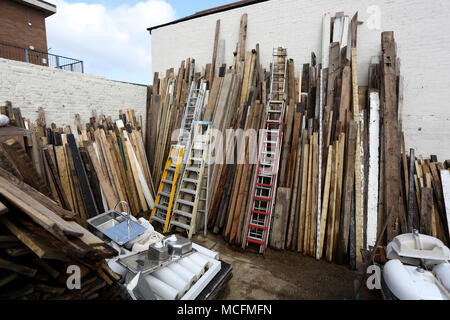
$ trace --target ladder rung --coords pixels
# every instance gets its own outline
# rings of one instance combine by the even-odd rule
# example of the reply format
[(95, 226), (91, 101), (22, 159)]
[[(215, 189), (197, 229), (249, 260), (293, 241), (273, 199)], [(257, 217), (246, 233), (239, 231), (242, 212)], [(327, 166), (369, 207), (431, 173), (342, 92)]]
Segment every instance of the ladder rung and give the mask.
[(165, 197), (170, 198), (170, 193), (164, 192), (159, 192), (158, 194)]
[(178, 199), (177, 202), (181, 204), (189, 206), (194, 207), (195, 203), (193, 202), (181, 199)]
[(268, 198), (255, 196), (254, 199), (254, 200), (263, 201), (270, 202), (273, 200), (270, 198)]
[(188, 171), (198, 173), (200, 172), (200, 168), (192, 167), (188, 167), (184, 170)]
[(154, 216), (153, 215), (152, 220), (154, 220), (160, 223), (165, 224), (165, 220), (160, 218), (156, 216)]
[(268, 215), (270, 214), (265, 212), (254, 210), (252, 210), (251, 213), (254, 214), (264, 215)]
[(276, 173), (272, 171), (261, 170), (260, 168), (259, 173), (260, 173), (264, 175), (275, 175)]
[(155, 206), (156, 208), (161, 210), (168, 211), (168, 207), (163, 206), (158, 204), (155, 204)]
[(197, 180), (188, 178), (184, 178), (183, 181), (184, 182), (198, 184), (199, 181)]
[(266, 231), (267, 229), (267, 227), (253, 224), (249, 224), (249, 227), (252, 228), (258, 229)]
[(190, 230), (190, 226), (177, 221), (173, 221), (172, 220), (171, 225), (175, 225), (174, 226), (182, 228), (186, 230)]
[(189, 218), (192, 218), (192, 214), (190, 213), (185, 212), (180, 210), (174, 210), (174, 214), (175, 214)]
[(271, 184), (266, 184), (256, 183), (257, 188), (258, 186), (262, 187), (271, 188), (274, 186)]
[(173, 183), (174, 182), (169, 180), (163, 179), (162, 182), (166, 184), (171, 184), (172, 186)]
[(165, 170), (167, 171), (174, 172), (177, 170), (175, 168), (171, 167), (166, 167)]
[(196, 190), (189, 189), (183, 188), (181, 188), (180, 191), (181, 192), (193, 195), (196, 195)]
[(247, 238), (248, 243), (249, 242), (250, 242), (261, 245), (265, 245), (265, 243), (263, 241), (252, 238), (249, 235)]
[(194, 161), (200, 162), (204, 160), (201, 158), (192, 157), (190, 158), (189, 159), (189, 160)]

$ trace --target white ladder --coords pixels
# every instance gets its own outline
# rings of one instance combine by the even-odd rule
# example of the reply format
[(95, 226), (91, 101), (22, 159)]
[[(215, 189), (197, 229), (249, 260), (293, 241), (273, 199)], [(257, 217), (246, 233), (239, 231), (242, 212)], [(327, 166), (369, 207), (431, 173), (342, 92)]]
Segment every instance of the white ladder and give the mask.
[[(206, 219), (208, 214), (209, 196), (208, 190), (209, 184), (209, 168), (208, 164), (209, 160), (210, 128), (211, 122), (198, 122), (193, 142), (187, 161), (174, 204), (170, 223), (170, 227), (178, 227), (183, 229), (187, 232), (190, 239), (195, 232), (196, 226), (197, 213), (202, 212)], [(201, 198), (201, 190), (206, 190), (206, 198)], [(204, 203), (204, 209), (200, 210), (199, 205), (202, 200)], [(205, 222), (205, 233), (207, 226)]]

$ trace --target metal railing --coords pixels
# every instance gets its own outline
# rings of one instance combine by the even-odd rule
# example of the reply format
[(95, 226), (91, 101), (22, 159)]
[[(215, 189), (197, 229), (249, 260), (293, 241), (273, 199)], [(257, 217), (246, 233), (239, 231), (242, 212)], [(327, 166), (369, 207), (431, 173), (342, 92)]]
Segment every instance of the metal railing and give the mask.
[(7, 44), (0, 43), (0, 58), (2, 58), (19, 61), (26, 62), (38, 65), (51, 67), (68, 71), (84, 73), (84, 68), (83, 61), (70, 58), (66, 57), (24, 48), (19, 47)]

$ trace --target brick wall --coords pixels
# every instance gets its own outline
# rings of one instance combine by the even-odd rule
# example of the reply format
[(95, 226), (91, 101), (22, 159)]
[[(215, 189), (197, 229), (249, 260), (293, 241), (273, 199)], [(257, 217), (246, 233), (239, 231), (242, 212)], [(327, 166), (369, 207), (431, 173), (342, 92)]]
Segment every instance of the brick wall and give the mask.
[[(0, 0), (0, 43), (7, 44), (23, 48), (29, 48), (32, 44), (35, 50), (43, 52), (47, 52), (47, 45), (45, 19), (45, 14), (41, 11), (10, 0)], [(25, 57), (24, 53), (19, 51), (10, 49), (8, 51), (0, 46), (0, 57), (22, 61), (25, 61)], [(28, 24), (28, 20), (32, 24), (31, 28)]]
[[(261, 62), (265, 68), (269, 67), (273, 47), (282, 46), (287, 47), (289, 56), (294, 59), (297, 74), (302, 64), (310, 61), (310, 53), (314, 50), (320, 62), (321, 48), (322, 17), (325, 12), (335, 13), (341, 11), (351, 16), (359, 10), (359, 20), (367, 22), (358, 28), (358, 45), (359, 79), (361, 85), (367, 84), (368, 68), (371, 57), (379, 55), (381, 48), (381, 31), (394, 30), (401, 62), (401, 71), (405, 79), (404, 104), (402, 115), (407, 147), (416, 149), (419, 154), (429, 157), (430, 153), (437, 154), (441, 160), (450, 158), (450, 110), (447, 104), (450, 99), (450, 61), (447, 54), (450, 50), (450, 38), (448, 34), (450, 27), (450, 0), (377, 0), (351, 0), (347, 1), (325, 0), (273, 0), (266, 2), (203, 17), (153, 30), (151, 38), (152, 44), (152, 67), (154, 72), (161, 72), (170, 67), (177, 68), (182, 60), (191, 57), (196, 59), (196, 66), (200, 68), (211, 61), (216, 20), (221, 19), (220, 39), (225, 40), (225, 62), (230, 65), (238, 38), (240, 16), (244, 13), (248, 13), (247, 49), (254, 48), (256, 44), (260, 43)], [(369, 11), (372, 5), (377, 5), (380, 10), (381, 30), (370, 29), (368, 21), (372, 15)]]
[(137, 118), (141, 115), (145, 124), (146, 106), (146, 98), (147, 88), (144, 86), (107, 80), (101, 77), (34, 65), (0, 58), (0, 104), (3, 105), (5, 101), (11, 101), (14, 107), (20, 107), (23, 116), (35, 121), (37, 117), (37, 107), (43, 107), (46, 112), (46, 119), (48, 124), (55, 122), (58, 126), (73, 125), (75, 113), (79, 113), (83, 124), (88, 122), (93, 110), (97, 110), (98, 116), (103, 109), (105, 115), (110, 116), (117, 120), (120, 109), (135, 109)]

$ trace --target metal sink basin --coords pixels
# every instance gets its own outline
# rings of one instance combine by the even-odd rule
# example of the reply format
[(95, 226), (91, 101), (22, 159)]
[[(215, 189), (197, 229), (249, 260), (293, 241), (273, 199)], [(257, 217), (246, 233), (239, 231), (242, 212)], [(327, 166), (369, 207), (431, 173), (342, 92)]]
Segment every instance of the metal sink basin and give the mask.
[(126, 243), (133, 240), (145, 232), (145, 228), (133, 221), (129, 220), (129, 229), (128, 226), (128, 219), (118, 212), (113, 210), (99, 215), (88, 220), (87, 221), (94, 234), (98, 236), (101, 240), (111, 240), (120, 245), (126, 245)]

